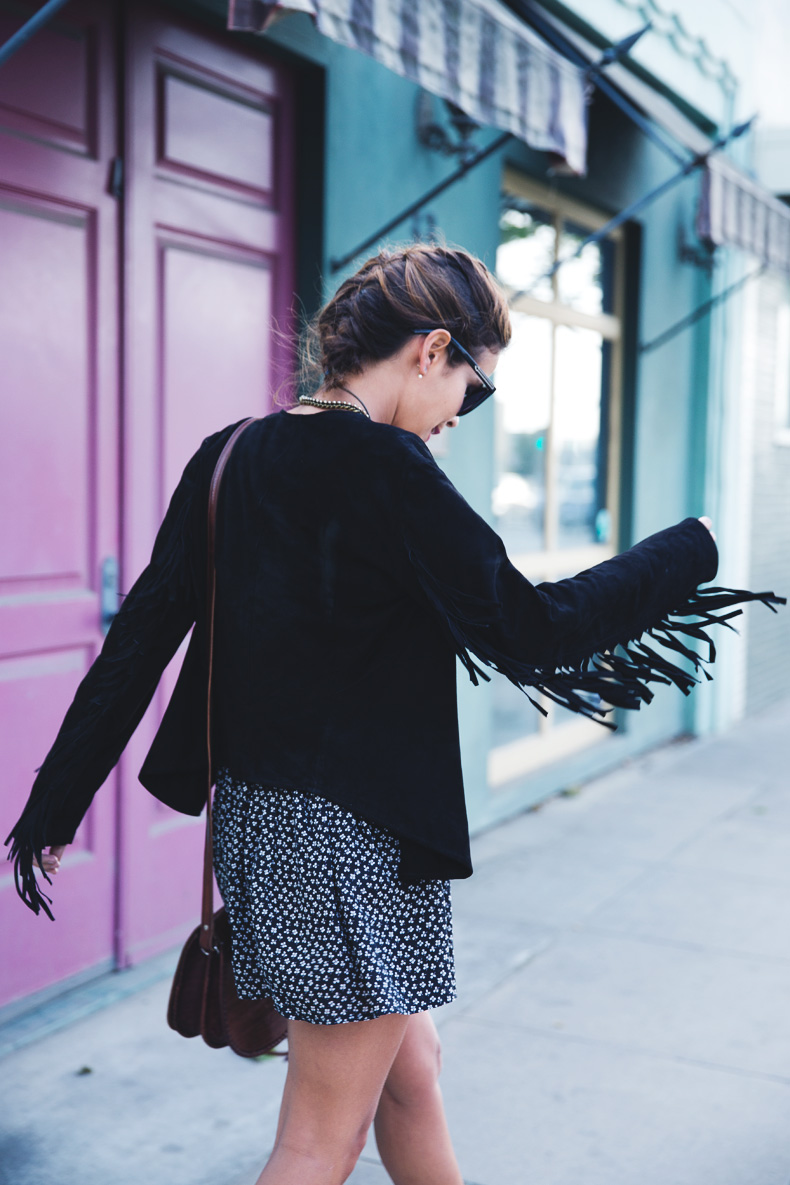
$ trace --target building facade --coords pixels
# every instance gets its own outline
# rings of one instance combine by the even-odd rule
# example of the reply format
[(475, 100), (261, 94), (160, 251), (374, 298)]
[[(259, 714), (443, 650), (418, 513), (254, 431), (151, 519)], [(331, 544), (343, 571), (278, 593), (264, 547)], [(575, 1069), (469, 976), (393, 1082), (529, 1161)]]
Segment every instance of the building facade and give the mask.
[[(3, 397), (3, 565), (0, 624), (7, 818), (13, 822), (78, 680), (97, 652), (108, 615), (146, 560), (157, 524), (186, 459), (206, 434), (242, 416), (270, 411), (294, 366), (293, 335), (299, 324), (371, 250), (351, 252), (501, 135), (501, 125), (462, 126), (435, 89), (322, 32), (306, 13), (286, 14), (263, 34), (227, 31), (228, 5), (220, 0), (144, 4), (75, 0), (0, 69), (0, 303), (7, 380)], [(513, 309), (514, 345), (500, 363), (497, 396), (452, 434), (439, 461), (472, 504), (499, 529), (517, 565), (535, 582), (569, 576), (684, 516), (739, 506), (722, 530), (723, 583), (783, 589), (770, 542), (786, 521), (785, 413), (776, 367), (790, 368), (790, 316), (784, 280), (769, 279), (676, 332), (677, 324), (711, 298), (735, 264), (701, 244), (696, 231), (701, 182), (698, 168), (592, 243), (611, 217), (663, 185), (712, 134), (729, 132), (738, 113), (738, 75), (725, 56), (739, 39), (724, 21), (729, 43), (689, 56), (692, 39), (658, 30), (609, 92), (591, 87), (585, 171), (572, 176), (555, 149), (564, 132), (548, 126), (512, 137), (374, 242), (442, 238), (481, 255), (505, 285)], [(0, 929), (6, 950), (26, 950), (0, 972), (0, 1005), (17, 1009), (84, 976), (127, 965), (179, 942), (197, 914), (202, 827), (150, 800), (135, 778), (173, 679), (170, 670), (127, 752), (92, 807), (57, 881), (56, 925), (24, 913), (8, 876), (0, 880)], [(471, 823), (476, 830), (677, 735), (716, 729), (781, 692), (775, 633), (755, 613), (745, 647), (722, 645), (721, 678), (687, 699), (662, 687), (648, 710), (621, 720), (616, 734), (553, 709), (544, 718), (503, 679), (474, 689), (458, 674), (463, 756)], [(582, 7), (489, 5), (485, 11), (522, 24), (554, 54), (596, 52), (640, 25), (640, 5), (611, 0)], [(744, 407), (731, 371), (754, 361), (759, 337), (761, 369), (753, 381), (749, 510), (726, 465), (743, 454)], [(17, 28), (28, 6), (1, 0), (0, 40)], [(756, 339), (732, 332), (747, 300)]]

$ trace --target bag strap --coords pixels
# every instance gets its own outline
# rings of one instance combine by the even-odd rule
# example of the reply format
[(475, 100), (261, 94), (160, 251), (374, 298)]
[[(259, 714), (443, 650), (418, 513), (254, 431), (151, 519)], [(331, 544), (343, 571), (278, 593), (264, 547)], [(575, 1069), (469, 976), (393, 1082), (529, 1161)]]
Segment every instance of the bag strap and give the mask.
[(221, 479), (231, 453), (239, 437), (256, 419), (252, 416), (237, 427), (225, 445), (214, 469), (209, 492), (207, 515), (207, 560), (206, 613), (208, 660), (206, 724), (207, 779), (206, 830), (205, 838), (200, 939), (200, 946), (204, 954), (210, 955), (213, 944), (214, 919), (213, 900), (213, 846), (211, 712), (213, 665), (214, 615), (216, 591), (215, 547), (217, 506)]

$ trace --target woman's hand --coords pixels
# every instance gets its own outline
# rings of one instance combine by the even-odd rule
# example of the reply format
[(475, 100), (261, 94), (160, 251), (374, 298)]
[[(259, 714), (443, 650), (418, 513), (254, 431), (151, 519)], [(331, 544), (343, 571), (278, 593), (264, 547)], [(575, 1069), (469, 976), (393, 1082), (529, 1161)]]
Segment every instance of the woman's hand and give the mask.
[(716, 541), (716, 535), (713, 530), (713, 526), (712, 521), (709, 516), (703, 516), (698, 519), (708, 530), (713, 538), (714, 542)]
[[(59, 870), (60, 864), (60, 859), (67, 845), (53, 846), (49, 848), (48, 852), (42, 853), (43, 870), (47, 875), (52, 876), (56, 875)], [(34, 867), (41, 868), (36, 861)]]

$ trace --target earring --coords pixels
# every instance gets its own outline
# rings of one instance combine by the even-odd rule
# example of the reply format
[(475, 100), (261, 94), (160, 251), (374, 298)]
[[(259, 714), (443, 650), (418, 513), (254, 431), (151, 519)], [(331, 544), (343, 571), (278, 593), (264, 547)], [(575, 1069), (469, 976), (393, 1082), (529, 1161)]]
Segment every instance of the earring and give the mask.
[(418, 375), (418, 376), (420, 379), (424, 377), (422, 371), (420, 371)]

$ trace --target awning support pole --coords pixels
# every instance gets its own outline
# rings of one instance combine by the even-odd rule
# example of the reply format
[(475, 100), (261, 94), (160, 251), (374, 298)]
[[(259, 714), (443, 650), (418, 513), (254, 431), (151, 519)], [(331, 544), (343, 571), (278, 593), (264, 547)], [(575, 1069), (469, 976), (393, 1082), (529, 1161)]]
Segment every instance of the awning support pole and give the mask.
[[(335, 257), (330, 260), (330, 271), (335, 274), (368, 249), (462, 178), (479, 164), (504, 146), (513, 136), (506, 131), (485, 148), (480, 150), (459, 166), (455, 171), (352, 250), (340, 258)], [(635, 33), (631, 34), (605, 51), (596, 63), (585, 63), (587, 77), (597, 79), (602, 70), (611, 63), (629, 52), (640, 38), (652, 26), (648, 23)]]
[(596, 87), (612, 101), (642, 132), (649, 139), (677, 164), (682, 165), (688, 158), (687, 153), (678, 150), (660, 127), (644, 116), (633, 103), (610, 82), (603, 72), (608, 65), (626, 54), (639, 38), (652, 27), (650, 22), (635, 34), (614, 46), (606, 52), (595, 66), (589, 63), (583, 53), (564, 37), (560, 30), (543, 18), (538, 10), (530, 3), (521, 2), (518, 6), (520, 13), (528, 24), (532, 26), (541, 37), (576, 65), (586, 70), (594, 71)]
[(586, 73), (594, 79), (596, 87), (616, 105), (647, 138), (681, 167), (689, 158), (687, 152), (679, 151), (660, 127), (642, 114), (635, 105), (612, 84), (604, 73), (606, 67), (629, 53), (634, 44), (653, 27), (649, 21), (644, 27), (610, 48), (597, 63), (589, 63), (579, 51), (573, 53), (574, 47), (559, 37), (560, 44), (555, 46), (566, 56), (578, 59), (577, 64), (586, 68)]
[(665, 181), (626, 207), (613, 217), (604, 225), (581, 241), (574, 252), (558, 260), (543, 274), (535, 278), (528, 288), (513, 293), (510, 297), (511, 302), (521, 297), (531, 295), (539, 283), (546, 279), (551, 279), (562, 266), (574, 259), (578, 258), (586, 247), (604, 239), (625, 222), (633, 217), (677, 185), (692, 173), (705, 165), (711, 156), (748, 131), (755, 119), (754, 115), (751, 119), (735, 127), (726, 135), (715, 140), (705, 152), (696, 155), (685, 163), (683, 167)]
[(480, 150), (463, 163), (451, 174), (414, 202), (352, 250), (340, 258), (330, 259), (330, 269), (332, 273), (337, 272), (388, 234), (401, 223), (416, 213), (482, 162), (499, 150), (511, 139), (511, 133), (507, 132), (502, 134), (484, 148)]
[(0, 67), (20, 48), (68, 2), (68, 0), (48, 0), (40, 10), (36, 13), (7, 41), (0, 48)]
[(676, 322), (654, 338), (639, 345), (639, 354), (646, 354), (660, 347), (684, 330), (702, 319), (716, 307), (727, 300), (739, 290), (752, 280), (766, 272), (767, 264), (763, 263), (705, 302), (683, 318)]

